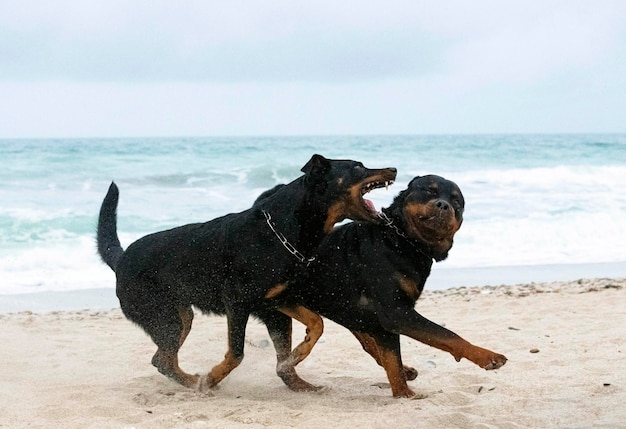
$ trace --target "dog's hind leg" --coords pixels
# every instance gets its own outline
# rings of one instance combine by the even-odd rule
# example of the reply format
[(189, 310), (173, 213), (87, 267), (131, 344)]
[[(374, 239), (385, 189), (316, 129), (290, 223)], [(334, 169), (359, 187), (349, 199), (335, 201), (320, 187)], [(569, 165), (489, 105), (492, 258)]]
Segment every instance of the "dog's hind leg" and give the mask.
[[(257, 314), (265, 324), (272, 340), (277, 354), (277, 366), (276, 370), (278, 375), (289, 388), (294, 391), (318, 391), (320, 387), (312, 385), (301, 378), (295, 371), (295, 366), (311, 352), (309, 348), (305, 355), (300, 344), (292, 353), (291, 348), (292, 319), (288, 316), (275, 311), (265, 313), (261, 313)], [(316, 331), (313, 342), (310, 347), (317, 341), (323, 329), (323, 323), (320, 327), (313, 327)], [(307, 327), (307, 338), (304, 342), (312, 341)], [(321, 320), (317, 314), (310, 312), (314, 315)]]
[[(356, 331), (351, 331), (354, 336), (358, 339), (362, 346), (365, 351), (373, 357), (380, 366), (384, 366), (382, 359), (381, 352), (374, 337), (368, 334), (362, 332)], [(417, 370), (409, 366), (403, 365), (403, 370), (405, 378), (408, 381), (414, 380), (417, 378), (418, 374)]]
[(180, 335), (179, 340), (179, 346), (181, 348), (189, 333), (191, 329), (194, 316), (193, 310), (191, 307), (187, 307), (179, 306), (178, 310), (182, 323), (183, 328)]
[[(152, 324), (151, 331), (155, 332), (151, 336), (159, 348), (152, 359), (152, 364), (163, 374), (186, 387), (191, 388), (195, 387), (198, 383), (199, 375), (192, 375), (185, 372), (179, 367), (178, 358), (178, 352), (183, 343), (190, 332), (194, 315), (191, 307), (186, 307), (180, 306), (175, 310), (162, 313), (158, 328)], [(164, 321), (170, 321), (166, 325)]]

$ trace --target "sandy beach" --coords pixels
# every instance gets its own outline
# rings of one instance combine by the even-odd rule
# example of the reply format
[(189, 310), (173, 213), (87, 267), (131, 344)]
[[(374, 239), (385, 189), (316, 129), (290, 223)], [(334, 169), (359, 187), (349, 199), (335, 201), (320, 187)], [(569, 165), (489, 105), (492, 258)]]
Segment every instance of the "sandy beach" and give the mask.
[[(420, 371), (417, 380), (408, 383), (421, 399), (392, 399), (384, 371), (366, 354), (347, 330), (327, 320), (324, 335), (310, 357), (298, 367), (301, 377), (326, 388), (317, 393), (292, 393), (274, 373), (275, 356), (265, 328), (254, 320), (248, 324), (246, 357), (241, 365), (210, 394), (200, 394), (169, 381), (149, 364), (155, 347), (143, 332), (124, 318), (119, 309), (35, 313), (30, 311), (0, 315), (1, 336), (0, 361), (0, 428), (262, 428), (357, 428), (615, 428), (626, 427), (626, 304), (626, 279), (598, 279), (495, 287), (461, 288), (425, 292), (417, 305), (418, 311), (477, 345), (505, 354), (510, 361), (498, 371), (487, 372), (464, 360), (458, 363), (448, 354), (408, 339), (403, 340), (403, 360)], [(202, 374), (221, 359), (226, 349), (225, 318), (197, 315), (192, 332), (180, 354), (182, 368)], [(294, 336), (297, 341), (303, 336), (302, 326), (295, 324)]]

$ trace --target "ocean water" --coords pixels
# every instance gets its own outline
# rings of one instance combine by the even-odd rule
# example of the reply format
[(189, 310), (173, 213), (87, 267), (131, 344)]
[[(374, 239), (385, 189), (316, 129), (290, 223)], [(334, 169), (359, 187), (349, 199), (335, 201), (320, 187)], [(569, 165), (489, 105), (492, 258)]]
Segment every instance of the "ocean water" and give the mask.
[(119, 185), (118, 229), (123, 247), (145, 234), (188, 223), (203, 221), (248, 208), (260, 193), (278, 183), (286, 183), (300, 176), (300, 169), (315, 152), (330, 158), (354, 158), (373, 168), (393, 166), (399, 169), (398, 180), (387, 190), (375, 190), (368, 196), (379, 208), (387, 205), (414, 175), (438, 174), (458, 183), (466, 199), (465, 219), (449, 258), (435, 267), (462, 273), (481, 268), (526, 272), (549, 266), (580, 268), (594, 263), (626, 268), (626, 135), (514, 135), (289, 137), (0, 140), (0, 295), (102, 289), (114, 290), (114, 275), (97, 257), (94, 236), (99, 206), (112, 179)]

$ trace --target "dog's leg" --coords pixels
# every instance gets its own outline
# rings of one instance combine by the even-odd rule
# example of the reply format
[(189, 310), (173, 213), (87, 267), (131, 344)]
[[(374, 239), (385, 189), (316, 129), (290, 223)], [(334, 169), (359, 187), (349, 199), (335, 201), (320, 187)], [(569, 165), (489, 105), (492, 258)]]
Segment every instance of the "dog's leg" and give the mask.
[(406, 321), (398, 320), (397, 329), (392, 331), (404, 335), (408, 336), (423, 343), (450, 353), (458, 362), (464, 357), (484, 369), (491, 370), (499, 368), (505, 364), (507, 360), (505, 356), (483, 348), (474, 345), (465, 340), (455, 333), (425, 318), (415, 311), (411, 321)]
[(228, 349), (222, 362), (212, 368), (208, 374), (200, 379), (200, 382), (198, 387), (200, 391), (205, 392), (209, 389), (214, 387), (239, 365), (243, 359), (244, 355), (244, 351), (245, 331), (249, 315), (249, 312), (239, 310), (235, 311), (231, 310), (228, 315)]
[(181, 307), (177, 308), (182, 322), (183, 328), (180, 335), (179, 340), (179, 347), (181, 347), (189, 334), (191, 329), (194, 316), (193, 309), (190, 307)]
[(274, 312), (258, 315), (261, 319), (265, 323), (277, 353), (277, 374), (290, 389), (296, 391), (318, 391), (320, 388), (309, 383), (299, 377), (295, 370), (295, 365), (301, 361), (292, 356), (291, 346), (292, 318), (278, 312)]
[(179, 367), (178, 356), (178, 352), (191, 329), (193, 318), (193, 310), (189, 307), (177, 307), (177, 317), (172, 313), (171, 318), (166, 316), (160, 321), (164, 322), (169, 319), (171, 323), (163, 325), (153, 331), (159, 331), (153, 337), (158, 347), (157, 351), (152, 359), (152, 364), (163, 374), (182, 385), (189, 388), (195, 387), (199, 379), (199, 375), (192, 375), (185, 372)]
[(293, 366), (297, 365), (309, 355), (312, 349), (322, 335), (324, 326), (323, 323), (323, 319), (316, 313), (302, 306), (285, 307), (279, 307), (279, 311), (300, 322), (306, 326), (306, 333), (304, 341), (299, 344), (292, 352), (290, 358), (293, 362)]
[(380, 359), (379, 352), (378, 348), (374, 339), (371, 335), (364, 333), (356, 331), (351, 331), (354, 336), (355, 336), (362, 346), (363, 349), (374, 358), (378, 365), (382, 366), (382, 362)]
[(385, 370), (391, 387), (393, 397), (401, 397), (408, 398), (416, 395), (408, 386), (406, 377), (402, 363), (400, 348), (400, 339), (398, 335), (388, 332), (383, 334), (371, 334), (366, 341), (368, 345), (376, 349), (381, 364)]
[(400, 355), (398, 351), (379, 346), (379, 352), (382, 365), (385, 370), (392, 389), (392, 395), (395, 397), (400, 397), (409, 398), (415, 396), (415, 394), (408, 386), (406, 382), (407, 380), (401, 361)]
[[(364, 350), (374, 358), (379, 365), (384, 367), (381, 356), (381, 353), (379, 349), (375, 339), (371, 335), (361, 332), (355, 331), (351, 331), (354, 336), (358, 339), (362, 346)], [(416, 379), (418, 375), (418, 371), (410, 366), (403, 365), (403, 370), (406, 381), (411, 381)]]
[(159, 371), (161, 373), (165, 375), (169, 378), (186, 387), (193, 388), (197, 385), (199, 379), (199, 375), (192, 375), (185, 372), (179, 367), (177, 351), (159, 348), (152, 359), (152, 363)]

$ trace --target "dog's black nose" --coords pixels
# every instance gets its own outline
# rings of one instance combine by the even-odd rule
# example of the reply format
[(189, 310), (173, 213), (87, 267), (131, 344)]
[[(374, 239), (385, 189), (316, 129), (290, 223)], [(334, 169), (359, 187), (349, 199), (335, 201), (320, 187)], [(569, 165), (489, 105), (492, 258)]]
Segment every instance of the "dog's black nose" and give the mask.
[(443, 211), (446, 211), (450, 209), (450, 204), (447, 202), (443, 200), (438, 200), (436, 203), (436, 207)]

